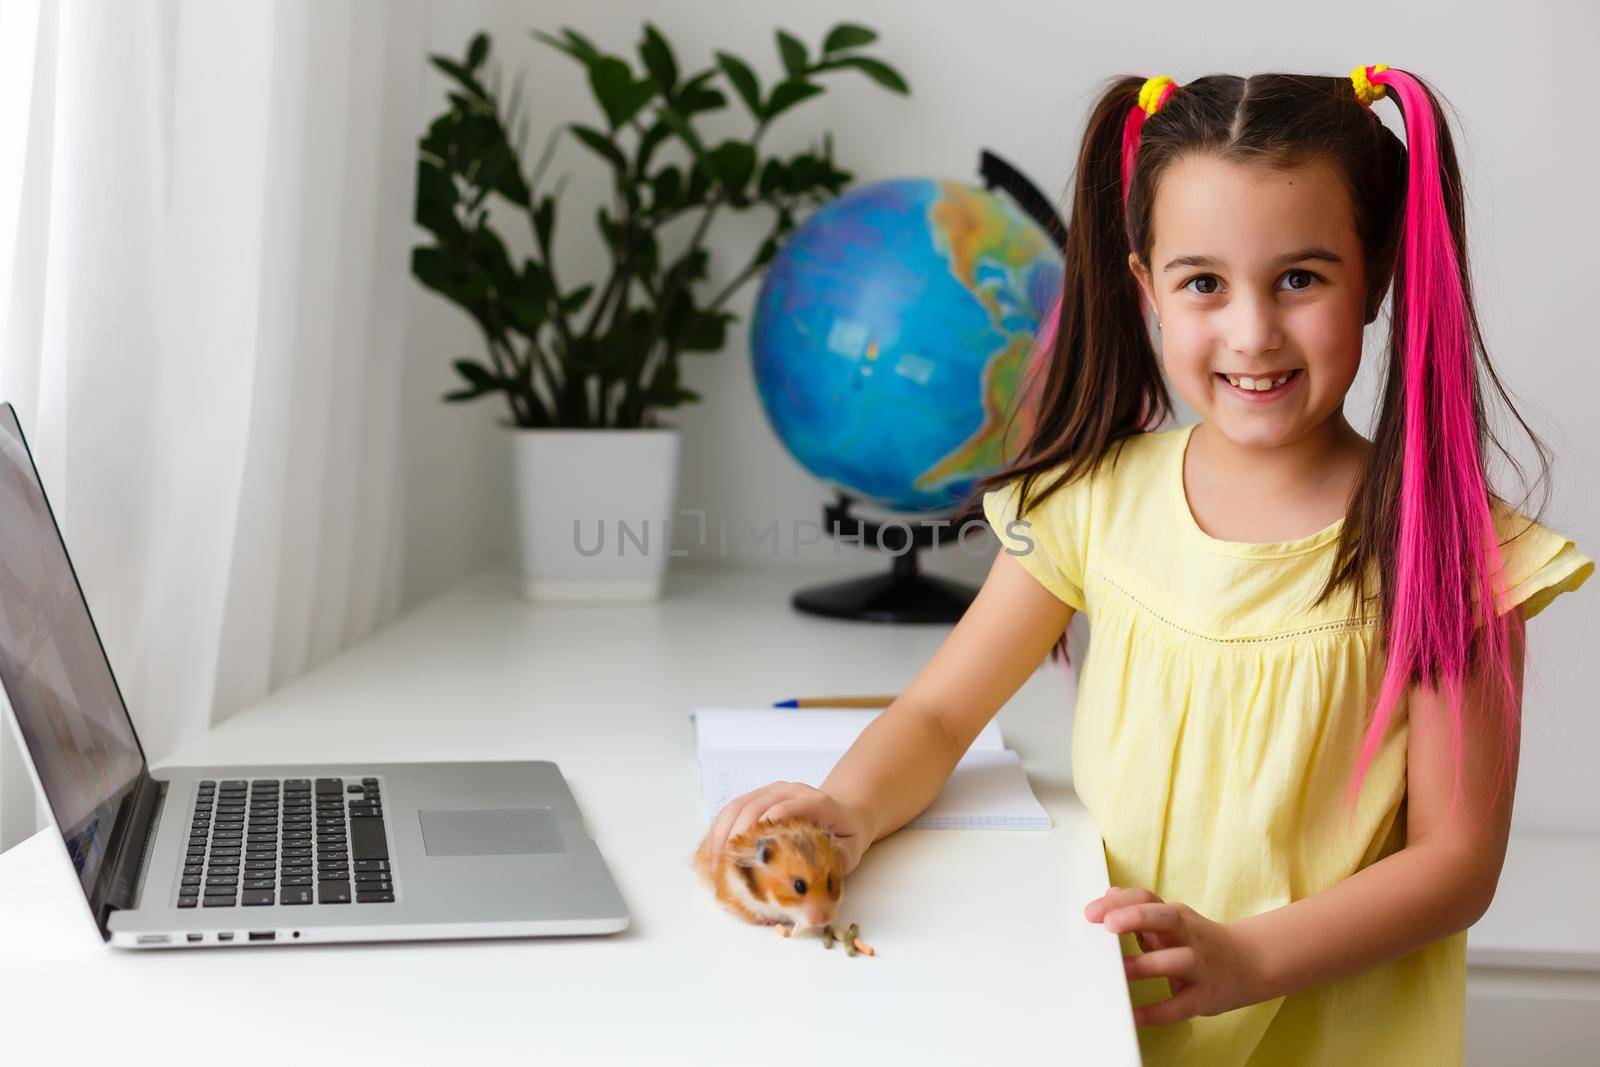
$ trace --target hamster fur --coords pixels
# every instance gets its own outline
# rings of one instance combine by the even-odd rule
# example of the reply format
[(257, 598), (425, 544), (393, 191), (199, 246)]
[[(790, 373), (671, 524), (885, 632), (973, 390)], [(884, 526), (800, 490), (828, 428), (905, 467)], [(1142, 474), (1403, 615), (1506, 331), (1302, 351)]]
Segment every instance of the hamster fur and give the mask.
[(730, 838), (714, 866), (709, 853), (711, 841), (709, 834), (703, 839), (694, 856), (694, 864), (702, 879), (713, 888), (718, 903), (750, 923), (818, 928), (832, 922), (842, 893), (843, 861), (831, 832), (808, 820), (793, 818), (772, 822), (761, 822)]

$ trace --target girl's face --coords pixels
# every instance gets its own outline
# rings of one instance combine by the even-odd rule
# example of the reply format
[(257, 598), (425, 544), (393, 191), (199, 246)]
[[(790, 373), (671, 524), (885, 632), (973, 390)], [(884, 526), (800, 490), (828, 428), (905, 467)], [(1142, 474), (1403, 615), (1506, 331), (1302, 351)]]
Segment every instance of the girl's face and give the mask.
[(1153, 211), (1153, 244), (1150, 270), (1132, 254), (1129, 264), (1161, 323), (1161, 351), (1169, 381), (1202, 420), (1241, 446), (1267, 448), (1289, 444), (1338, 415), (1360, 364), (1365, 302), (1365, 263), (1347, 192), (1332, 167), (1321, 162), (1288, 170), (1241, 166), (1200, 154), (1175, 163), (1158, 185)]

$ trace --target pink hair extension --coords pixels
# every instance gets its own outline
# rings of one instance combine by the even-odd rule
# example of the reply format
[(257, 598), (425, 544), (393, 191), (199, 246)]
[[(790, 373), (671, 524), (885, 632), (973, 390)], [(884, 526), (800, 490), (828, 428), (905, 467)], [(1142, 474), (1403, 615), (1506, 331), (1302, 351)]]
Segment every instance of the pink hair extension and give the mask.
[(1362, 783), (1413, 676), (1448, 693), (1455, 772), (1452, 811), (1460, 794), (1464, 685), (1472, 668), (1474, 632), (1479, 631), (1483, 666), (1503, 689), (1505, 701), (1498, 710), (1509, 753), (1521, 713), (1510, 654), (1509, 616), (1499, 614), (1493, 586), (1502, 566), (1480, 454), (1475, 412), (1475, 354), (1460, 264), (1446, 210), (1438, 152), (1438, 132), (1431, 97), (1414, 76), (1394, 68), (1372, 73), (1369, 80), (1396, 92), (1406, 127), (1408, 170), (1401, 261), (1403, 299), (1395, 311), (1403, 317), (1404, 438), (1394, 601), (1387, 637), (1387, 662), (1375, 708), (1346, 796), (1347, 811), (1352, 811)]
[[(1121, 159), (1122, 194), (1125, 203), (1135, 165), (1142, 127), (1151, 112), (1147, 112), (1143, 106), (1137, 104), (1129, 110), (1124, 123)], [(1157, 111), (1165, 105), (1172, 93), (1177, 92), (1177, 85), (1173, 83), (1164, 85), (1153, 109)]]
[(1054, 349), (1063, 295), (1062, 288), (1058, 286), (1055, 297), (1041, 321), (1028, 356), (1020, 386), (1026, 407), (1037, 413), (1049, 363)]
[[(1141, 138), (1143, 124), (1153, 112), (1147, 112), (1141, 104), (1137, 103), (1129, 109), (1124, 122), (1121, 155), (1121, 197), (1125, 212)], [(1163, 87), (1154, 105), (1154, 111), (1159, 111), (1179, 88), (1174, 82)], [(1140, 312), (1147, 315), (1149, 309), (1142, 288), (1139, 294)], [(1147, 429), (1152, 413), (1146, 413), (1142, 420)]]

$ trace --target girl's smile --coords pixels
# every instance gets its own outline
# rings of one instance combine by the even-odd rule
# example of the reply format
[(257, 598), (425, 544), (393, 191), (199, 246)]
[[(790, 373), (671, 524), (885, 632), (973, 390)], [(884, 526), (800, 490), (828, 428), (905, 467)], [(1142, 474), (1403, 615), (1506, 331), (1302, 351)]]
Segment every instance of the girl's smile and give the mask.
[(1258, 404), (1271, 403), (1283, 398), (1293, 391), (1303, 376), (1302, 368), (1295, 369), (1277, 374), (1263, 374), (1256, 376), (1232, 376), (1221, 373), (1214, 375), (1221, 389), (1245, 403)]

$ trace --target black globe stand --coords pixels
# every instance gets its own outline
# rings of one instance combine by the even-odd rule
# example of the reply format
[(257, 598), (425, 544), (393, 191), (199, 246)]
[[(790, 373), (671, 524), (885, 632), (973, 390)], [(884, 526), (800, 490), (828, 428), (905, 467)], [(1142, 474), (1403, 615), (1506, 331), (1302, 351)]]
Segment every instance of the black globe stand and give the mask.
[(961, 525), (970, 515), (937, 526), (922, 520), (879, 523), (849, 514), (851, 498), (841, 492), (836, 502), (824, 507), (825, 529), (836, 538), (893, 553), (891, 572), (797, 591), (792, 598), (793, 607), (801, 612), (834, 618), (887, 623), (952, 623), (958, 621), (977, 593), (977, 588), (920, 572), (917, 552), (959, 538)]

